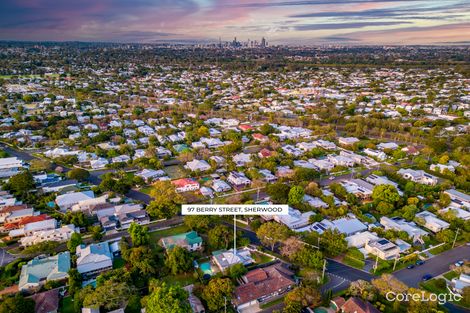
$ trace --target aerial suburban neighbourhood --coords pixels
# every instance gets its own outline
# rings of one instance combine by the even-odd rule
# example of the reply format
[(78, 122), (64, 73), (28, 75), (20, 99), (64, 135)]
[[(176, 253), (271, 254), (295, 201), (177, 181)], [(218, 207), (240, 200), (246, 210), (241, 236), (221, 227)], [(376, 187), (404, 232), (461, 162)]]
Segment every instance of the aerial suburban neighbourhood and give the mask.
[[(0, 41), (0, 313), (15, 312), (107, 313), (264, 312), (292, 313), (377, 312), (470, 312), (470, 49), (468, 45), (270, 45), (265, 36), (256, 40), (130, 43), (132, 39), (115, 42)], [(238, 205), (272, 207), (286, 204), (285, 214), (233, 215), (183, 215), (182, 205)]]

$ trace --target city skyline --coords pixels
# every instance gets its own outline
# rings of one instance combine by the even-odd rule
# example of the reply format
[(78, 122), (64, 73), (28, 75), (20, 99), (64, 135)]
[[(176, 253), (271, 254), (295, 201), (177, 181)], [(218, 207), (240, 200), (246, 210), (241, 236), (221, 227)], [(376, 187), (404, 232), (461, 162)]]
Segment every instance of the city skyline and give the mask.
[(364, 0), (314, 0), (282, 1), (244, 0), (234, 3), (230, 1), (182, 0), (176, 1), (156, 0), (108, 0), (100, 1), (84, 0), (79, 2), (66, 0), (58, 2), (50, 0), (7, 0), (0, 2), (0, 40), (51, 41), (93, 41), (151, 43), (165, 41), (188, 42), (217, 42), (221, 36), (227, 42), (236, 37), (241, 41), (267, 39), (270, 44), (308, 45), (325, 44), (470, 44), (470, 2), (461, 0), (425, 1), (417, 0), (390, 0), (386, 1)]

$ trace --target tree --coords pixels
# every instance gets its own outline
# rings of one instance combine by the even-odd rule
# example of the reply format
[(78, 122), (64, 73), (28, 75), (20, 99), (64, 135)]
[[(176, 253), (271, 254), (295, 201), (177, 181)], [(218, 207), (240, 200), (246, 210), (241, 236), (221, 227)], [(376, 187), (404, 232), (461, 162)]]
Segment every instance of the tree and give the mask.
[(160, 284), (162, 285), (157, 286), (147, 298), (145, 308), (147, 313), (183, 313), (190, 312), (191, 308), (189, 303), (187, 299), (189, 295), (184, 289), (179, 286), (168, 286), (164, 283)]
[(67, 247), (70, 252), (75, 253), (76, 249), (76, 247), (83, 243), (82, 236), (78, 233), (73, 233), (71, 236), (71, 237), (67, 243)]
[(58, 246), (60, 245), (60, 243), (56, 241), (46, 241), (26, 247), (21, 253), (24, 255), (30, 255), (30, 256), (44, 253), (45, 254), (53, 254)]
[(392, 213), (394, 209), (394, 208), (393, 204), (383, 201), (381, 201), (377, 204), (376, 209), (380, 214), (384, 215), (388, 215)]
[(366, 281), (362, 280), (359, 280), (351, 282), (350, 286), (348, 290), (349, 294), (353, 296), (357, 296), (367, 301), (374, 301), (377, 295), (377, 291), (374, 286), (370, 283)]
[(227, 249), (232, 237), (232, 234), (230, 230), (227, 226), (220, 224), (209, 230), (208, 235), (208, 241), (210, 246), (215, 249), (219, 249), (223, 248)]
[(398, 201), (400, 200), (400, 196), (395, 186), (386, 184), (384, 185), (378, 185), (374, 187), (372, 195), (372, 199), (377, 203), (381, 202), (385, 202), (393, 205)]
[(318, 250), (305, 244), (302, 248), (291, 256), (291, 260), (299, 265), (313, 269), (320, 269), (324, 266), (324, 261), (322, 253)]
[(92, 234), (92, 236), (93, 240), (98, 241), (103, 237), (103, 235), (102, 231), (101, 226), (97, 225), (95, 226), (91, 226), (89, 229)]
[(288, 196), (288, 203), (292, 205), (302, 203), (305, 193), (303, 188), (299, 186), (292, 186), (290, 190)]
[(226, 278), (215, 278), (210, 280), (207, 286), (203, 290), (202, 294), (202, 298), (206, 301), (209, 311), (217, 311), (223, 308), (225, 304), (225, 299), (229, 304), (231, 299), (234, 288), (233, 284), (230, 279)]
[(69, 211), (63, 216), (63, 222), (67, 224), (74, 224), (75, 226), (84, 227), (88, 226), (90, 223), (87, 217), (84, 212), (80, 211), (75, 212)]
[(82, 276), (81, 275), (76, 268), (71, 268), (68, 272), (69, 277), (68, 278), (68, 286), (69, 284), (68, 292), (72, 295), (73, 295), (78, 291), (81, 289), (82, 280)]
[(84, 295), (83, 306), (86, 307), (94, 307), (103, 308), (108, 311), (123, 307), (133, 292), (133, 288), (127, 283), (118, 281), (114, 278), (113, 279), (105, 280), (103, 284), (97, 287), (93, 292), (89, 292)]
[(151, 201), (148, 206), (147, 204), (146, 210), (150, 216), (157, 219), (161, 219), (170, 218), (176, 216), (180, 211), (180, 206), (175, 203), (171, 201), (169, 201), (166, 203), (160, 203), (156, 201)]
[(317, 289), (310, 287), (305, 286), (301, 286), (294, 289), (285, 295), (284, 302), (288, 307), (291, 302), (296, 302), (301, 304), (301, 307), (315, 307), (321, 304), (321, 297), (320, 293)]
[(219, 220), (219, 217), (215, 216), (207, 215), (187, 215), (185, 216), (184, 217), (184, 224), (189, 228), (197, 231), (204, 232), (208, 229)]
[(247, 271), (246, 267), (243, 264), (239, 263), (229, 267), (228, 271), (228, 275), (233, 279), (235, 279), (239, 278), (248, 272)]
[(347, 249), (347, 241), (345, 240), (345, 236), (336, 229), (332, 230), (328, 228), (321, 236), (320, 245), (325, 252), (330, 256), (335, 256), (346, 251)]
[(148, 227), (132, 222), (128, 230), (129, 234), (130, 234), (133, 246), (135, 247), (148, 244), (150, 239), (150, 235), (148, 231)]
[(261, 225), (256, 233), (259, 238), (263, 244), (270, 246), (271, 250), (273, 250), (276, 243), (280, 242), (288, 238), (289, 234), (289, 229), (284, 225), (279, 224), (275, 222), (269, 222)]
[(34, 179), (32, 175), (29, 171), (25, 171), (13, 176), (9, 179), (9, 183), (8, 183), (10, 187), (15, 193), (15, 194), (23, 196), (24, 195), (30, 192), (30, 190), (35, 188), (35, 184)]
[(453, 230), (449, 229), (444, 229), (436, 234), (436, 237), (435, 237), (437, 241), (442, 242), (449, 243), (453, 241), (455, 237), (455, 233)]
[(89, 178), (90, 174), (88, 171), (80, 168), (73, 168), (67, 173), (67, 177), (70, 179), (75, 179), (79, 181), (85, 181)]
[(139, 247), (134, 247), (126, 251), (126, 255), (122, 254), (124, 258), (132, 268), (132, 270), (138, 271), (142, 276), (147, 276), (151, 274), (155, 274), (157, 269), (153, 254), (151, 249), (147, 246), (137, 246)]
[(403, 283), (390, 274), (382, 274), (382, 276), (378, 278), (372, 280), (372, 284), (379, 292), (382, 296), (385, 296), (387, 292), (403, 293), (404, 292), (409, 288)]
[(283, 183), (273, 183), (275, 184), (270, 184), (266, 187), (266, 191), (270, 198), (274, 203), (283, 204), (287, 203), (290, 189), (289, 186)]
[(290, 259), (293, 255), (299, 251), (304, 245), (297, 237), (293, 236), (290, 237), (284, 241), (280, 253), (284, 256)]
[(185, 272), (188, 272), (192, 267), (192, 257), (189, 252), (185, 249), (179, 246), (175, 246), (167, 251), (167, 257), (166, 255), (165, 265), (169, 268), (171, 273), (174, 275)]
[(466, 286), (468, 287), (463, 288), (461, 296), (463, 297), (461, 301), (463, 302), (461, 303), (467, 307), (469, 307), (470, 305), (470, 286)]
[(0, 313), (27, 313), (34, 312), (35, 306), (35, 301), (30, 298), (26, 298), (22, 295), (18, 293), (13, 297), (8, 297), (3, 300), (4, 301), (0, 303)]
[(416, 205), (407, 205), (403, 207), (400, 210), (401, 214), (406, 220), (411, 221), (413, 220), (417, 212), (419, 211)]

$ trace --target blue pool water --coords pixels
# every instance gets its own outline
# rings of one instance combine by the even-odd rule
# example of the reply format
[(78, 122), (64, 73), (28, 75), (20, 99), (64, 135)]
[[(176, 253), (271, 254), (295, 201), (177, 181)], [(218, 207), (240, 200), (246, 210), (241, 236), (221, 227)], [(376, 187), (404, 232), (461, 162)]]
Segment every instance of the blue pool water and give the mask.
[(201, 271), (205, 274), (213, 275), (212, 274), (212, 272), (210, 262), (205, 262), (207, 263), (201, 263), (200, 266)]

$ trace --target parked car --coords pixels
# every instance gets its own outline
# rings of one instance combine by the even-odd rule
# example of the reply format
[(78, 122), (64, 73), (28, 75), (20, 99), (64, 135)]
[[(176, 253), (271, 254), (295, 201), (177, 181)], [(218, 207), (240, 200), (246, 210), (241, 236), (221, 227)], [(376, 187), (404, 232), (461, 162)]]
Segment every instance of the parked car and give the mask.
[(416, 265), (419, 265), (417, 266), (425, 264), (425, 261), (421, 260), (417, 260), (419, 261), (416, 261)]
[(427, 274), (423, 276), (422, 279), (423, 281), (427, 281), (431, 279), (433, 276), (431, 274)]
[(461, 260), (457, 262), (456, 261), (455, 266), (460, 267), (464, 265), (464, 262), (465, 261)]
[(411, 264), (407, 266), (407, 269), (412, 269), (416, 266), (413, 264)]

